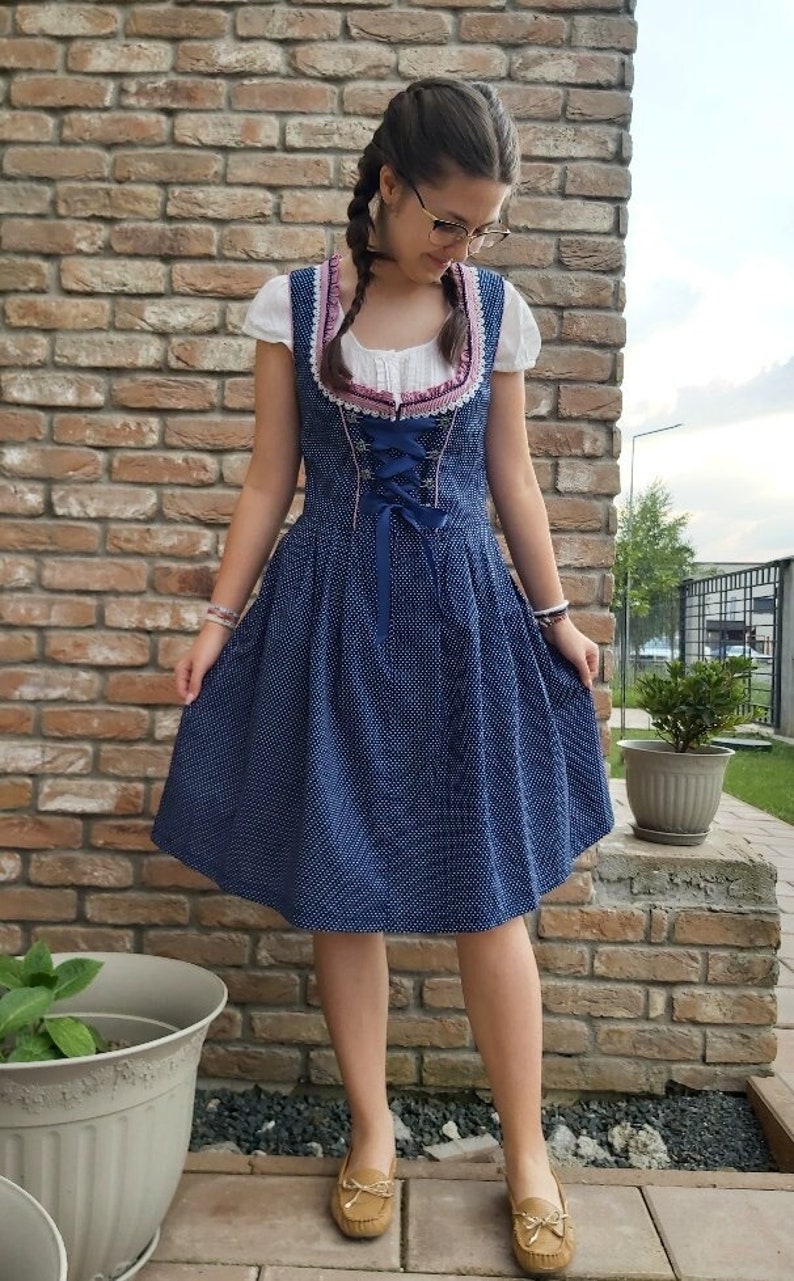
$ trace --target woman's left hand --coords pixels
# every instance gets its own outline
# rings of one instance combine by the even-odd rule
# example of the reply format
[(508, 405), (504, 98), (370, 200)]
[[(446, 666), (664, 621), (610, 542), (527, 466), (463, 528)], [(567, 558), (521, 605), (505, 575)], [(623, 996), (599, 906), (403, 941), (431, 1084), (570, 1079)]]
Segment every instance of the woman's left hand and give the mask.
[(592, 689), (593, 681), (598, 669), (598, 646), (580, 631), (568, 617), (562, 621), (544, 629), (545, 638), (575, 667), (582, 682), (586, 687)]

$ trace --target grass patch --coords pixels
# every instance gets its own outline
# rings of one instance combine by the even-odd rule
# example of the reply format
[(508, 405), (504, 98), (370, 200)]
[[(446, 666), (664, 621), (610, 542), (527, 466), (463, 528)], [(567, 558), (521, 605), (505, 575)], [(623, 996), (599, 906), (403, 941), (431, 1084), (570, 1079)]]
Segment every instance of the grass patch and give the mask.
[[(724, 791), (786, 822), (794, 824), (794, 748), (786, 744), (773, 742), (771, 751), (762, 753), (737, 751), (727, 766)], [(609, 760), (611, 777), (624, 779), (625, 771), (618, 746), (619, 731), (613, 730)], [(626, 730), (625, 738), (646, 739), (655, 737), (651, 731)]]
[(727, 766), (725, 788), (728, 793), (789, 823), (794, 825), (794, 748), (786, 744), (773, 742), (771, 750), (765, 753), (737, 752)]

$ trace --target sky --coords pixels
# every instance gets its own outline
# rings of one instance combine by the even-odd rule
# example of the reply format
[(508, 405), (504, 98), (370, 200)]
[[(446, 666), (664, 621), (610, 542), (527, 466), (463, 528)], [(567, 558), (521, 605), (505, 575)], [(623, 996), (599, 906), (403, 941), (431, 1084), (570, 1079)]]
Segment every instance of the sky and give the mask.
[(794, 169), (791, 138), (794, 31), (794, 0), (637, 0), (638, 46), (635, 56), (632, 180), (627, 246), (626, 323), (621, 504), (628, 500), (632, 435), (681, 422), (683, 426), (635, 441), (634, 497), (656, 477), (671, 491), (675, 513), (689, 513), (688, 535), (699, 561), (760, 563), (794, 554)]

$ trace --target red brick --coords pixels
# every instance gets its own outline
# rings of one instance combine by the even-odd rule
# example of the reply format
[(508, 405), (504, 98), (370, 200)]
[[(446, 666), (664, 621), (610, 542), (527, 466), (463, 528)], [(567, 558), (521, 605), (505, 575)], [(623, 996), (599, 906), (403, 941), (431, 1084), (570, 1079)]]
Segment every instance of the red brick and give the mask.
[(159, 257), (197, 257), (214, 255), (216, 246), (216, 233), (214, 227), (195, 225), (167, 226), (149, 223), (119, 225), (111, 230), (110, 240), (113, 250), (118, 253)]
[(405, 48), (398, 52), (398, 68), (401, 76), (412, 79), (436, 75), (466, 79), (500, 79), (505, 76), (508, 64), (507, 56), (501, 49), (485, 46), (458, 46), (452, 44), (440, 47)]
[[(0, 109), (0, 142), (51, 142), (54, 132), (54, 120), (41, 112), (8, 111)], [(18, 208), (15, 212), (21, 212)]]
[(123, 709), (43, 708), (40, 713), (42, 733), (45, 737), (91, 739), (135, 740), (146, 736), (149, 726), (149, 715), (144, 709)]
[(12, 776), (0, 779), (0, 806), (1, 810), (18, 809), (23, 809), (30, 805), (33, 793), (32, 780), (28, 778), (16, 778)]
[(179, 113), (174, 122), (174, 142), (189, 146), (252, 147), (276, 147), (278, 140), (278, 125), (275, 117), (261, 117), (254, 115), (241, 115), (202, 113)]
[(238, 297), (250, 299), (275, 271), (260, 265), (250, 265), (246, 263), (200, 264), (189, 263), (175, 263), (172, 274), (174, 290), (189, 294), (207, 295), (217, 297)]
[(223, 171), (223, 160), (219, 154), (206, 151), (199, 153), (172, 148), (155, 151), (118, 151), (114, 157), (114, 176), (118, 182), (137, 181), (148, 181), (169, 183), (178, 182), (210, 182), (219, 180)]
[(626, 340), (626, 322), (624, 317), (613, 313), (589, 312), (566, 312), (562, 319), (561, 338), (565, 341), (622, 347)]
[(167, 279), (167, 267), (157, 260), (145, 261), (138, 259), (117, 258), (113, 259), (65, 259), (61, 265), (61, 278), (64, 289), (71, 292), (103, 293), (159, 294), (165, 291)]
[(772, 1064), (775, 1060), (777, 1051), (777, 1039), (775, 1030), (771, 1028), (767, 1030), (748, 1030), (732, 1028), (728, 1031), (718, 1031), (707, 1027), (705, 1034), (706, 1041), (705, 1058), (706, 1063)]
[(54, 41), (41, 39), (9, 38), (0, 40), (0, 68), (56, 70), (58, 66), (58, 46)]
[(773, 993), (746, 992), (740, 989), (729, 990), (723, 989), (682, 989), (673, 993), (673, 1020), (700, 1023), (758, 1024), (765, 1025), (774, 1024), (776, 1015), (776, 999)]
[(162, 513), (167, 520), (195, 520), (203, 523), (226, 524), (230, 521), (239, 495), (238, 491), (214, 489), (208, 493), (199, 492), (187, 493), (182, 490), (162, 493)]
[(160, 525), (145, 527), (110, 525), (107, 530), (106, 539), (107, 550), (124, 554), (169, 555), (188, 557), (204, 557), (214, 548), (214, 536), (211, 531), (171, 528)]
[(120, 820), (100, 820), (91, 824), (90, 833), (90, 845), (100, 848), (125, 849), (149, 851), (155, 848), (150, 838), (151, 820), (131, 819)]
[[(309, 8), (291, 8), (280, 6), (248, 6), (237, 11), (236, 24), (237, 34), (244, 38), (258, 37), (270, 40), (331, 40), (341, 35), (342, 19), (341, 14)], [(356, 15), (350, 13), (348, 22), (353, 33), (352, 21)]]
[(247, 183), (260, 184), (267, 187), (296, 186), (328, 186), (333, 180), (333, 162), (328, 156), (246, 153), (234, 153), (228, 156), (227, 177), (230, 183)]
[(350, 201), (349, 193), (311, 189), (299, 191), (286, 191), (282, 194), (280, 210), (282, 221), (289, 223), (314, 223), (347, 225), (347, 207)]
[(233, 258), (254, 258), (264, 260), (304, 259), (321, 260), (325, 249), (325, 236), (323, 231), (286, 227), (236, 227), (232, 226), (221, 233), (221, 254)]
[(139, 5), (129, 14), (125, 29), (126, 36), (151, 36), (172, 39), (186, 37), (222, 36), (226, 33), (228, 19), (226, 13), (194, 4), (178, 6), (170, 5)]
[[(28, 183), (10, 181), (12, 182), (0, 182), (0, 213), (27, 214), (44, 214), (50, 212), (52, 191), (45, 183)], [(18, 265), (18, 259), (8, 259), (6, 265)]]
[(628, 16), (610, 17), (600, 16), (573, 16), (571, 32), (571, 43), (575, 47), (618, 49), (627, 52), (632, 52), (636, 47), (637, 23)]
[(178, 888), (182, 889), (211, 890), (216, 888), (213, 881), (168, 855), (147, 857), (143, 862), (141, 876), (142, 885), (153, 888), (162, 889)]
[(615, 283), (607, 277), (590, 273), (550, 270), (546, 271), (514, 273), (513, 281), (521, 290), (528, 302), (532, 304), (567, 307), (587, 307), (600, 308), (611, 307), (615, 300)]
[(53, 486), (51, 498), (55, 514), (83, 518), (104, 518), (147, 519), (155, 514), (157, 507), (157, 496), (155, 491), (118, 485), (110, 486), (71, 485), (67, 486)]
[[(89, 633), (58, 632), (45, 639), (45, 656), (52, 661), (67, 664), (118, 667), (130, 665), (146, 666), (149, 661), (149, 637), (138, 634), (128, 634), (120, 635), (116, 632), (93, 630)], [(119, 586), (114, 590), (123, 590)]]
[(70, 671), (38, 665), (34, 670), (15, 669), (10, 667), (0, 669), (0, 697), (8, 699), (33, 700), (42, 699), (53, 700), (67, 699), (77, 701), (90, 701), (96, 698), (99, 692), (99, 682), (96, 674), (84, 671)]
[(590, 952), (586, 946), (564, 943), (556, 943), (540, 940), (533, 942), (533, 949), (539, 971), (543, 973), (583, 976), (589, 974), (590, 964)]
[(134, 935), (132, 931), (88, 926), (42, 926), (33, 928), (31, 933), (33, 941), (44, 940), (53, 952), (88, 952), (117, 951), (132, 952), (135, 948)]
[(620, 417), (622, 406), (621, 390), (615, 387), (580, 385), (568, 385), (560, 388), (558, 400), (558, 411), (561, 417), (590, 418), (615, 421)]
[(29, 35), (80, 36), (98, 36), (115, 34), (118, 30), (119, 14), (115, 8), (92, 3), (62, 3), (53, 1), (49, 3), (19, 4), (16, 10), (16, 24), (19, 31)]
[(190, 110), (215, 110), (223, 108), (225, 100), (225, 87), (222, 82), (215, 82), (203, 77), (197, 78), (171, 76), (167, 77), (125, 79), (121, 84), (120, 101), (122, 106), (144, 109), (156, 108)]
[(105, 609), (105, 621), (110, 626), (122, 628), (145, 628), (152, 632), (158, 630), (178, 631), (193, 630), (199, 626), (204, 605), (175, 601), (163, 602), (148, 598), (138, 601), (133, 598), (116, 602), (108, 600)]
[(387, 46), (381, 43), (348, 43), (317, 42), (309, 44), (295, 46), (291, 53), (291, 64), (299, 73), (324, 78), (355, 78), (378, 77), (389, 74), (395, 67), (395, 53)]
[(706, 979), (709, 984), (728, 984), (760, 986), (775, 986), (778, 970), (778, 963), (774, 955), (754, 955), (745, 953), (719, 952), (709, 948), (707, 955), (708, 969)]
[(622, 1055), (628, 1058), (646, 1058), (677, 1061), (700, 1060), (703, 1052), (703, 1031), (692, 1028), (672, 1028), (664, 1026), (635, 1024), (597, 1027), (595, 1032), (597, 1052)]
[[(89, 599), (60, 599), (47, 594), (24, 593), (14, 598), (6, 597), (0, 604), (0, 620), (15, 625), (79, 627), (94, 625), (96, 618), (96, 603)], [(34, 545), (37, 549), (41, 548), (41, 541)], [(43, 549), (50, 550), (49, 545)]]
[(0, 261), (0, 288), (4, 292), (15, 290), (46, 290), (49, 272), (49, 266), (46, 261), (27, 259), (14, 258)]
[(422, 983), (422, 1003), (426, 1008), (465, 1009), (463, 994), (460, 979), (456, 978), (427, 978)]
[(677, 913), (673, 929), (673, 940), (677, 943), (719, 945), (750, 948), (765, 947), (777, 948), (780, 940), (780, 928), (779, 919), (773, 915), (763, 916), (755, 912), (747, 913), (713, 910), (682, 909)]
[(77, 910), (77, 893), (72, 889), (46, 889), (34, 887), (21, 886), (0, 888), (0, 918), (9, 920), (54, 921), (75, 919)]
[(631, 96), (629, 92), (618, 90), (597, 90), (572, 88), (568, 93), (566, 114), (568, 119), (579, 121), (607, 121), (618, 124), (628, 124), (631, 117)]
[(552, 906), (541, 906), (538, 918), (538, 934), (541, 938), (600, 939), (618, 940), (626, 942), (643, 940), (648, 916), (642, 909), (633, 907), (619, 908)]
[(85, 915), (89, 922), (127, 925), (144, 924), (186, 924), (189, 918), (189, 902), (183, 895), (170, 895), (131, 891), (127, 893), (96, 893), (87, 895), (85, 901)]
[(270, 75), (281, 71), (281, 51), (278, 45), (262, 41), (248, 41), (241, 43), (226, 40), (209, 42), (195, 41), (184, 41), (177, 47), (176, 70), (180, 72), (194, 72), (213, 75)]
[(32, 884), (47, 886), (84, 886), (125, 887), (132, 884), (133, 874), (130, 860), (121, 856), (104, 856), (80, 852), (76, 854), (33, 854), (29, 863), (29, 876)]
[(172, 63), (172, 48), (168, 43), (151, 41), (116, 41), (77, 39), (72, 42), (66, 53), (66, 64), (69, 71), (116, 74), (126, 74), (134, 72), (155, 72), (170, 71)]
[(222, 971), (219, 976), (227, 986), (230, 1000), (265, 1006), (296, 1005), (300, 1003), (300, 980), (297, 974), (293, 973), (260, 972), (252, 970), (232, 970)]
[(110, 317), (110, 305), (106, 300), (96, 299), (46, 298), (11, 297), (5, 303), (6, 322), (11, 326), (62, 330), (102, 329), (108, 328)]
[(282, 919), (279, 914), (271, 908), (229, 895), (223, 896), (206, 896), (196, 905), (195, 914), (196, 923), (201, 926), (237, 929), (265, 929), (274, 925), (278, 926)]
[(422, 1056), (421, 1079), (424, 1086), (447, 1088), (488, 1088), (490, 1083), (477, 1051), (445, 1052), (437, 1052), (427, 1049)]
[(191, 931), (146, 930), (144, 937), (144, 950), (150, 954), (168, 956), (204, 966), (213, 967), (223, 965), (246, 965), (249, 958), (250, 939), (247, 935), (227, 932), (207, 934)]
[(564, 19), (536, 14), (507, 13), (503, 14), (465, 14), (460, 21), (460, 38), (465, 41), (479, 41), (503, 46), (516, 45), (535, 45), (558, 46), (566, 43), (566, 23)]
[(19, 927), (2, 923), (0, 923), (0, 952), (7, 954), (18, 955), (24, 951), (23, 936)]
[(618, 54), (589, 53), (565, 49), (552, 51), (530, 49), (512, 56), (511, 73), (514, 79), (555, 84), (568, 84), (610, 88), (621, 83), (622, 61)]
[[(151, 375), (144, 378), (116, 378), (112, 386), (111, 399), (113, 404), (130, 408), (157, 408), (169, 410), (202, 410), (214, 408), (217, 403), (217, 384), (211, 380), (185, 377)], [(115, 512), (117, 516), (123, 513)]]
[(105, 229), (101, 224), (73, 221), (52, 221), (37, 219), (10, 218), (5, 220), (2, 231), (3, 249), (20, 250), (45, 254), (95, 253), (104, 246)]
[(561, 236), (559, 244), (559, 260), (565, 266), (573, 270), (605, 271), (622, 273), (625, 267), (625, 250), (622, 242), (613, 238), (594, 236)]
[(279, 1047), (257, 1048), (229, 1048), (214, 1044), (206, 1044), (202, 1054), (201, 1069), (205, 1076), (277, 1083), (295, 1083), (302, 1077), (302, 1056), (299, 1050)]
[(11, 87), (11, 102), (18, 107), (90, 108), (94, 109), (107, 107), (111, 104), (113, 96), (113, 85), (111, 81), (98, 80), (92, 77), (54, 75), (22, 75), (15, 77)]
[(43, 145), (26, 147), (22, 146), (7, 147), (3, 163), (3, 170), (6, 175), (16, 175), (54, 179), (102, 179), (108, 176), (109, 156), (101, 150), (86, 147), (74, 148), (64, 148)]
[(215, 219), (220, 221), (265, 219), (273, 212), (273, 197), (266, 191), (244, 187), (236, 188), (228, 185), (222, 188), (204, 187), (173, 187), (169, 190), (166, 211), (170, 218), (194, 218)]
[[(318, 149), (349, 150), (359, 153), (367, 146), (378, 124), (378, 120), (358, 119), (341, 119), (333, 115), (303, 119), (299, 116), (289, 119), (285, 127), (285, 142), (288, 150), (303, 149), (314, 151)], [(290, 185), (294, 185), (295, 179), (290, 179)], [(244, 181), (240, 176), (235, 181)]]
[[(288, 80), (262, 80), (246, 81), (232, 86), (230, 92), (231, 107), (235, 110), (278, 112), (328, 113), (334, 110), (334, 91), (331, 86), (313, 81), (306, 81), (296, 78)], [(238, 160), (243, 159), (238, 156), (228, 158)]]
[(48, 358), (49, 341), (42, 336), (31, 334), (14, 334), (4, 337), (0, 337), (0, 365), (15, 365), (35, 366), (42, 365)]
[(600, 977), (672, 983), (691, 982), (696, 983), (700, 981), (702, 968), (702, 954), (694, 949), (649, 947), (604, 947), (596, 947), (593, 960), (593, 974)]

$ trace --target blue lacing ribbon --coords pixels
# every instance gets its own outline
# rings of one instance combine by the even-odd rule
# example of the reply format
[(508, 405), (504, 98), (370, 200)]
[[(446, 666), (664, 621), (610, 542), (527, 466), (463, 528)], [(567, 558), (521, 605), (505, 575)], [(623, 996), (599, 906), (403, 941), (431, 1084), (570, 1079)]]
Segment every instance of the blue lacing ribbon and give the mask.
[(418, 532), (438, 599), (438, 574), (434, 548), (427, 531), (441, 528), (447, 524), (448, 514), (439, 508), (421, 503), (399, 481), (419, 486), (420, 482), (417, 467), (428, 455), (416, 436), (438, 428), (434, 419), (429, 417), (395, 421), (366, 416), (358, 420), (359, 427), (369, 440), (378, 465), (373, 474), (381, 484), (380, 491), (368, 490), (362, 495), (361, 508), (376, 515), (377, 620), (378, 641), (385, 642), (389, 630), (391, 591), (390, 552), (391, 514), (395, 513)]

